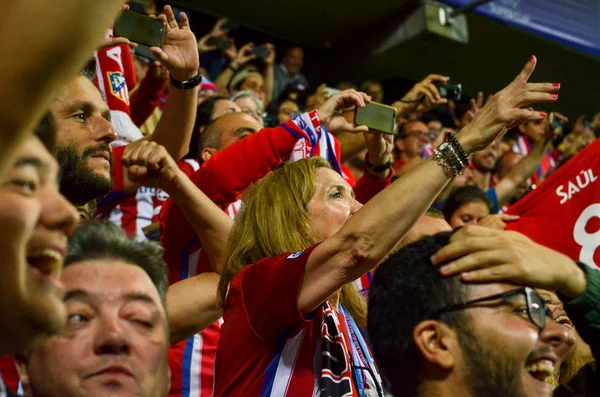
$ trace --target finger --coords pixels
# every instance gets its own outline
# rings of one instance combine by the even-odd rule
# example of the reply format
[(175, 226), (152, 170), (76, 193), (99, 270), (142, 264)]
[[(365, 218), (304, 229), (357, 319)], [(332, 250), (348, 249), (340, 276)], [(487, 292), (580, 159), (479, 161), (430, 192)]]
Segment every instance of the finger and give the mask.
[(129, 151), (128, 156), (128, 164), (137, 164), (139, 161), (139, 153), (141, 150), (143, 145), (144, 147), (146, 143), (142, 144), (132, 145), (134, 147)]
[(148, 158), (148, 163), (151, 167), (153, 169), (157, 171), (161, 169), (161, 164), (165, 161), (167, 154), (165, 150), (161, 147), (157, 148), (156, 146), (153, 151), (151, 153)]
[(477, 99), (476, 104), (479, 109), (483, 106), (483, 98), (484, 96), (483, 92), (479, 91), (477, 95)]
[[(433, 264), (435, 265), (452, 261), (471, 253), (483, 250), (488, 250), (497, 246), (498, 244), (496, 237), (478, 237), (469, 236), (471, 237), (463, 238), (458, 240), (452, 241), (447, 245), (440, 249), (431, 259)], [(484, 226), (478, 226), (483, 229), (490, 229)]]
[(439, 81), (440, 82), (446, 82), (450, 79), (449, 78), (448, 76), (444, 76), (437, 74), (430, 74), (422, 81), (428, 83)]
[(122, 7), (122, 11), (128, 11), (130, 10), (130, 6), (126, 4), (123, 4)]
[(436, 99), (435, 94), (431, 91), (430, 91), (426, 85), (422, 85), (417, 89), (418, 95), (419, 93), (421, 97), (425, 97), (430, 103), (434, 103)]
[(369, 128), (366, 126), (352, 126), (354, 125), (348, 123), (345, 129), (343, 129), (347, 132), (354, 134), (366, 133), (370, 132)]
[(515, 100), (518, 107), (526, 106), (532, 103), (550, 103), (554, 102), (559, 98), (558, 94), (554, 93), (540, 92), (528, 91), (524, 91), (515, 96)]
[(363, 99), (365, 103), (371, 103), (372, 100), (370, 96), (367, 94), (363, 92), (358, 92), (358, 93)]
[(435, 99), (433, 102), (434, 102), (441, 99), (441, 96), (437, 87), (435, 84), (424, 84), (424, 87), (428, 89), (431, 92)]
[(527, 83), (525, 87), (526, 90), (531, 91), (544, 92), (555, 93), (559, 91), (561, 87), (559, 83)]
[(499, 218), (503, 221), (508, 222), (516, 221), (520, 219), (520, 216), (516, 215), (504, 214), (497, 214)]
[(161, 64), (162, 65), (167, 64), (169, 61), (169, 56), (159, 47), (150, 47), (151, 52), (157, 59)]
[(179, 22), (180, 20), (179, 27), (179, 28), (189, 30), (190, 28), (190, 22), (188, 17), (186, 13), (184, 12), (180, 12), (179, 17)]
[(517, 76), (513, 82), (515, 83), (519, 83), (523, 84), (527, 83), (531, 75), (535, 69), (537, 63), (537, 59), (533, 54), (525, 65), (521, 72)]
[(178, 25), (176, 20), (172, 9), (170, 5), (166, 5), (163, 10), (165, 15), (166, 15), (168, 25), (173, 29), (177, 29)]
[(496, 281), (511, 281), (518, 284), (523, 283), (524, 281), (517, 271), (517, 269), (514, 265), (508, 264), (499, 264), (494, 266), (465, 272), (461, 274), (461, 278), (464, 282), (475, 283), (486, 283)]
[(516, 121), (511, 125), (511, 128), (517, 127), (515, 126), (524, 122), (540, 120), (544, 120), (547, 116), (547, 112), (541, 112), (529, 109), (516, 109), (513, 114), (514, 116), (511, 118)]
[(133, 165), (129, 167), (128, 167), (127, 171), (128, 175), (128, 178), (132, 180), (136, 180), (146, 175), (147, 173), (147, 169), (143, 166), (137, 165)]
[(506, 250), (500, 249), (487, 249), (471, 252), (470, 252), (446, 264), (439, 269), (440, 274), (446, 277), (479, 269), (487, 268), (495, 266), (499, 264), (506, 263)]

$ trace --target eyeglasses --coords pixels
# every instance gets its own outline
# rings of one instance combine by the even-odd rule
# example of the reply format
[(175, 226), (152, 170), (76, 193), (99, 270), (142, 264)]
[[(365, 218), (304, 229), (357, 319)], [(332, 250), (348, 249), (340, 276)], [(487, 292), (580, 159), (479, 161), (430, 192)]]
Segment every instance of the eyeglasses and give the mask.
[(429, 140), (431, 140), (435, 139), (436, 135), (428, 131), (426, 132), (415, 132), (407, 133), (406, 136), (408, 137), (413, 136), (417, 138), (425, 138)]
[(514, 296), (521, 295), (525, 297), (526, 306), (525, 310), (530, 321), (532, 323), (541, 331), (545, 328), (546, 323), (546, 319), (549, 315), (551, 318), (551, 313), (544, 300), (539, 296), (535, 290), (529, 287), (523, 287), (518, 289), (499, 294), (481, 298), (463, 303), (450, 305), (442, 308), (434, 312), (432, 317), (439, 317), (441, 314), (453, 311), (462, 310), (474, 307), (472, 305), (477, 303), (502, 299), (506, 299)]

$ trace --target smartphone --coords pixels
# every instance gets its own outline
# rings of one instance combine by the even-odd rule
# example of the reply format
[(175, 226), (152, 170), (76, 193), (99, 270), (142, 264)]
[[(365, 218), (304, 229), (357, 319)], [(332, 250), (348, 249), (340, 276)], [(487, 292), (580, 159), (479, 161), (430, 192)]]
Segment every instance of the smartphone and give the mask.
[(256, 57), (260, 59), (264, 59), (268, 57), (270, 52), (269, 53), (269, 49), (264, 45), (260, 45), (262, 46), (254, 46), (252, 50), (252, 54), (256, 56)]
[(145, 45), (149, 47), (162, 47), (164, 39), (165, 30), (165, 26), (163, 22), (157, 19), (152, 18), (145, 15), (129, 11), (123, 11), (115, 22), (113, 31), (116, 37), (125, 37), (133, 42)]
[(444, 83), (437, 83), (436, 85), (440, 94), (441, 98), (446, 98), (449, 100), (460, 101), (462, 94), (462, 85), (459, 83), (453, 83), (448, 82)]
[(390, 106), (384, 105), (379, 103), (371, 102), (363, 108), (356, 108), (354, 119), (354, 124), (358, 126), (367, 125), (369, 129), (388, 134), (394, 134), (396, 123), (396, 109)]
[(231, 45), (231, 43), (228, 39), (217, 37), (212, 37), (208, 39), (207, 44), (210, 46), (215, 46), (218, 50), (223, 51), (225, 51), (229, 49)]

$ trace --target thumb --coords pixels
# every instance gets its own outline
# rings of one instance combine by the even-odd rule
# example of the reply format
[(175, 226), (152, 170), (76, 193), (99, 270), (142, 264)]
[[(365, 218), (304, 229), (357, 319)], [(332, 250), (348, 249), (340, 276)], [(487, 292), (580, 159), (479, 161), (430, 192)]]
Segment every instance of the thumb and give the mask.
[(500, 219), (506, 222), (511, 222), (516, 221), (520, 219), (520, 216), (516, 215), (504, 214), (498, 214), (500, 215)]

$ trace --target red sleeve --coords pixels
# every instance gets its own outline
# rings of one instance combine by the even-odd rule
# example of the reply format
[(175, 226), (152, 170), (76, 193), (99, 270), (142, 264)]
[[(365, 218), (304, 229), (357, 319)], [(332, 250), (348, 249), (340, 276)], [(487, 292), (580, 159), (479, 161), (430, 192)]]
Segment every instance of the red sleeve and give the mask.
[(155, 78), (147, 73), (140, 83), (139, 87), (130, 95), (130, 107), (131, 117), (133, 121), (139, 128), (150, 116), (159, 103), (161, 93), (165, 90), (166, 84), (165, 80)]
[(124, 168), (121, 162), (121, 159), (123, 155), (126, 145), (114, 148), (113, 149), (113, 168), (112, 172), (113, 182), (113, 187), (112, 191), (119, 191), (124, 190)]
[(372, 176), (367, 172), (365, 171), (362, 177), (358, 180), (354, 189), (355, 193), (356, 200), (365, 205), (369, 200), (391, 184), (392, 179), (394, 175), (393, 169), (390, 169), (389, 176), (385, 179), (381, 180)]
[(267, 258), (245, 268), (241, 274), (235, 277), (239, 284), (232, 282), (231, 287), (240, 289), (243, 304), (249, 324), (256, 336), (264, 340), (272, 339), (291, 326), (301, 323), (305, 320), (298, 307), (298, 299), (308, 258), (316, 246), (316, 245), (300, 253), (291, 254), (287, 253), (276, 257)]
[(273, 128), (266, 128), (255, 134), (250, 135), (241, 140), (237, 141), (227, 148), (216, 153), (190, 179), (213, 201), (222, 208), (238, 200), (243, 192), (253, 183), (259, 180), (282, 164), (290, 155), (298, 138), (293, 136), (283, 125)]

